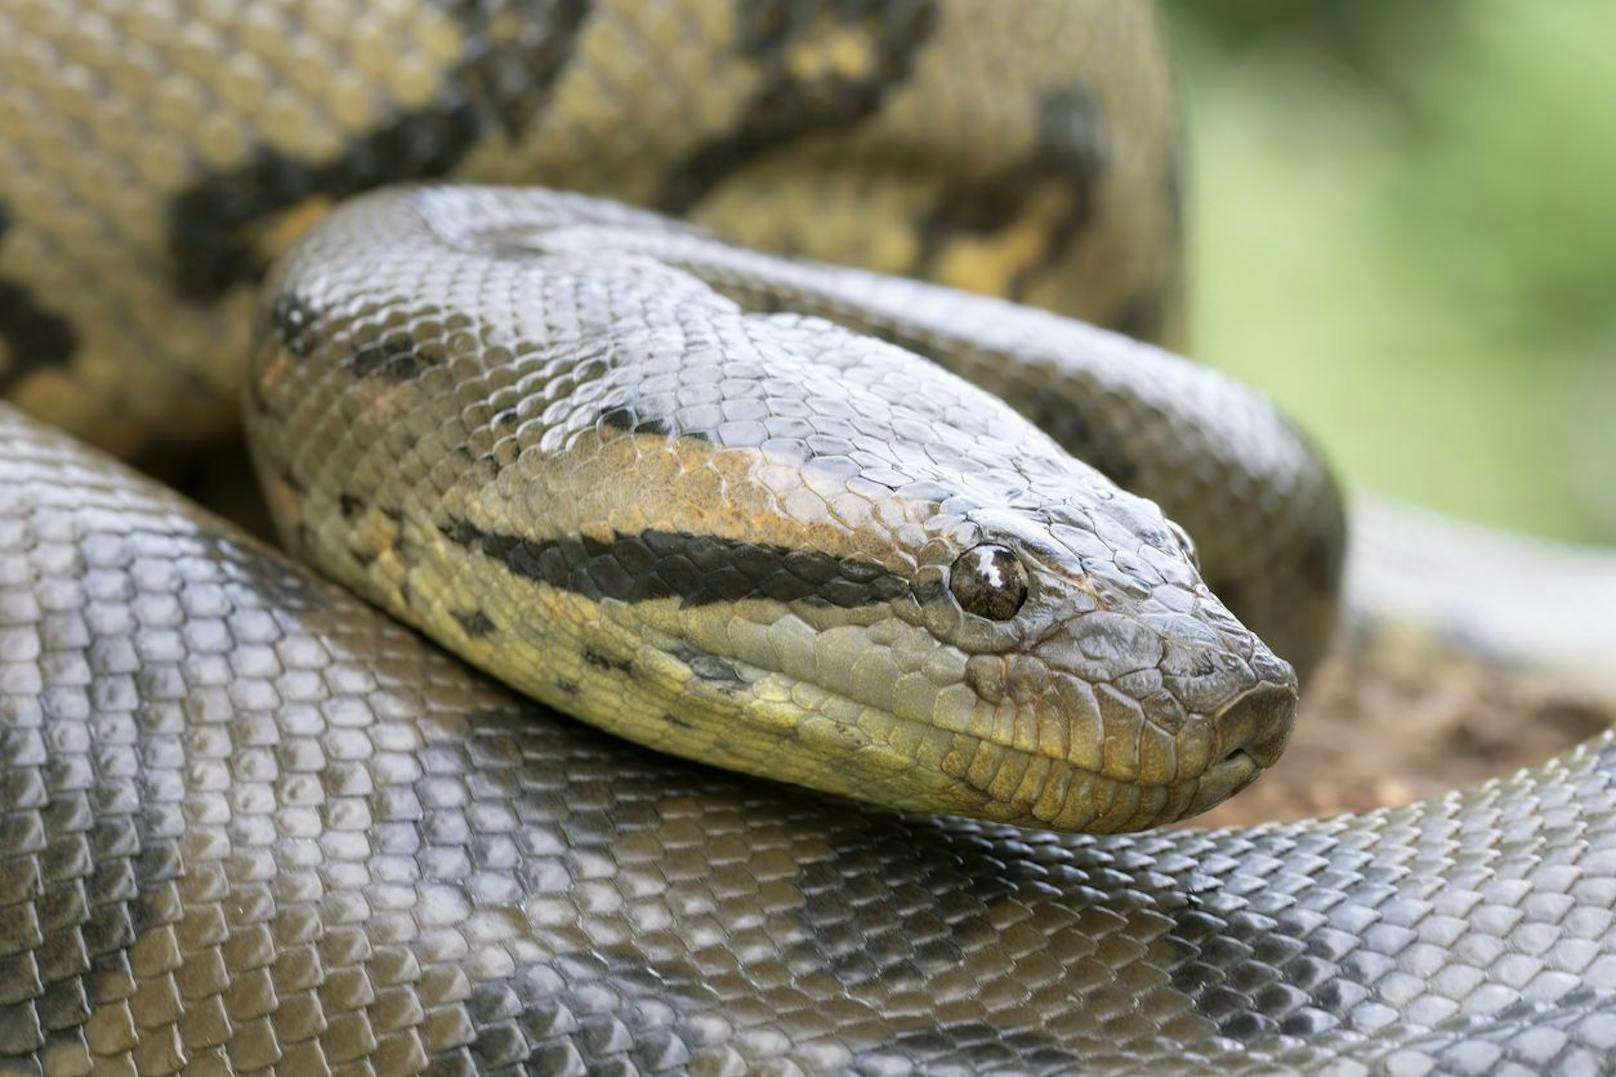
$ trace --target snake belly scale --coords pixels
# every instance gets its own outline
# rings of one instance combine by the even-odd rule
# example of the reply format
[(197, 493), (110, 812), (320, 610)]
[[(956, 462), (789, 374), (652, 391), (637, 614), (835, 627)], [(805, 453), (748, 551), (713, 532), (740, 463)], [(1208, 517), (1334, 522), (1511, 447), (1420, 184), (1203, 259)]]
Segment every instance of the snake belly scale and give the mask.
[[(0, 1059), (19, 1071), (86, 1072), (1611, 1072), (1616, 1049), (1616, 747), (1606, 735), (1530, 772), (1396, 811), (1247, 830), (1087, 836), (1004, 825), (1130, 831), (1202, 809), (1248, 782), (1284, 745), (1297, 683), (1325, 643), (1341, 564), (1342, 510), (1327, 468), (1262, 398), (1155, 349), (1065, 317), (1171, 338), (1177, 237), (1172, 105), (1153, 14), (1144, 3), (394, 3), (0, 3), (0, 127), (14, 162), (0, 177), (0, 387), (26, 410), (128, 456), (222, 434), (243, 394), (263, 486), (288, 550), (542, 701), (661, 749), (797, 785), (715, 771), (612, 739), (486, 681), (393, 620), (39, 420), (0, 410)], [(385, 181), (443, 178), (574, 187), (681, 215), (711, 232), (592, 197), (483, 187), (407, 187), (332, 203)]]

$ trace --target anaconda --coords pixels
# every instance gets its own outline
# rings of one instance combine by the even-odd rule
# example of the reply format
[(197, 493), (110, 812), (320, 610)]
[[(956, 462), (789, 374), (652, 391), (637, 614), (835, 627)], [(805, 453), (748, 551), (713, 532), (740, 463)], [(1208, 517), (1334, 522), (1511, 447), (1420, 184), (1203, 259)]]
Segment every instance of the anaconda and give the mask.
[[(56, 5), (10, 0), (0, 7), (4, 135), (19, 164), (0, 177), (7, 392), (29, 410), (125, 453), (229, 428), (244, 385), (268, 496), (289, 546), (544, 698), (658, 745), (868, 799), (1098, 829), (1130, 829), (1206, 806), (1273, 758), (1288, 726), (1292, 675), (1257, 636), (1305, 669), (1326, 636), (1341, 557), (1341, 510), (1326, 468), (1262, 399), (1147, 347), (1052, 314), (869, 272), (913, 273), (1151, 336), (1172, 333), (1176, 272), (1174, 114), (1152, 12), (1134, 3), (501, 3)], [(682, 1071), (1607, 1070), (1616, 1037), (1616, 746), (1603, 737), (1531, 773), (1407, 809), (1254, 830), (1088, 838), (857, 804), (651, 755), (512, 697), (334, 588), (60, 434), (7, 411), (0, 440), (0, 654), (8, 859), (0, 1052), (46, 1071)], [(462, 188), (383, 193), (328, 214), (331, 202), (386, 181), (439, 178), (575, 187), (680, 214), (726, 238), (820, 261), (779, 261), (589, 198)], [(855, 733), (854, 754), (826, 759), (817, 748)], [(291, 247), (259, 298), (253, 287), (273, 254)]]

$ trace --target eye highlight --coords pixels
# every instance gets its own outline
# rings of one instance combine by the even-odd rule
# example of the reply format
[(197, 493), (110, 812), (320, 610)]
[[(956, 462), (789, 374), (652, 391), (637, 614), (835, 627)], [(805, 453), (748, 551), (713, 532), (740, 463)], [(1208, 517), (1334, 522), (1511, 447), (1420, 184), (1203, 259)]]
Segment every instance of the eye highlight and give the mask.
[(974, 547), (958, 557), (950, 570), (950, 590), (962, 608), (968, 613), (991, 620), (1003, 621), (1012, 618), (1025, 602), (1028, 592), (1028, 579), (1025, 569), (1017, 557), (1006, 547), (985, 544)]

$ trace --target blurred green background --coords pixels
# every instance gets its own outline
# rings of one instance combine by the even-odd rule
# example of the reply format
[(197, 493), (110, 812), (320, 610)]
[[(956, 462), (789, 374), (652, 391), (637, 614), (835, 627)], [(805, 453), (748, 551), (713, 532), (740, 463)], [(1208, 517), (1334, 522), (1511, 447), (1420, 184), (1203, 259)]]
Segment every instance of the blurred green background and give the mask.
[(1604, 0), (1227, 0), (1217, 3), (1168, 0), (1189, 128), (1191, 350), (1195, 355), (1265, 389), (1317, 436), (1350, 482), (1506, 528), (1587, 541), (1616, 541), (1616, 62), (1616, 3)]

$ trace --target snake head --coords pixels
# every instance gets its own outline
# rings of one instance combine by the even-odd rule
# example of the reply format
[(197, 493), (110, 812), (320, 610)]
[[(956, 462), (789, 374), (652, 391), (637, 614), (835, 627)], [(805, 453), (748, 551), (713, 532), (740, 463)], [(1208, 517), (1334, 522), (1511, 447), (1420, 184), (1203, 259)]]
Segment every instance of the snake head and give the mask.
[[(792, 544), (727, 546), (728, 565), (712, 556), (711, 570), (736, 572), (733, 605), (686, 600), (639, 608), (653, 635), (674, 640), (669, 652), (692, 669), (686, 706), (674, 706), (693, 730), (722, 704), (734, 715), (712, 735), (766, 763), (769, 775), (897, 806), (1089, 832), (1136, 830), (1198, 814), (1245, 787), (1278, 758), (1290, 734), (1297, 698), (1297, 677), (1201, 582), (1189, 544), (1153, 504), (1117, 489), (1080, 463), (1065, 458), (1012, 504), (986, 504), (969, 493), (932, 500), (936, 489), (920, 482), (887, 494), (885, 527), (865, 521), (883, 544), (836, 557)], [(669, 557), (679, 545), (663, 538)]]
[(1074, 830), (1121, 831), (1172, 821), (1212, 806), (1272, 764), (1288, 736), (1296, 698), (1296, 677), (1201, 583), (1189, 545), (1157, 509), (1068, 455), (1006, 404), (906, 350), (817, 317), (748, 310), (675, 264), (694, 239), (667, 223), (572, 196), (487, 190), (377, 194), (334, 213), (276, 268), (254, 362), (249, 413), (261, 473), (277, 482), (281, 531), (288, 544), (358, 591), (534, 697), (636, 742), (708, 763), (887, 805)]
[(959, 689), (938, 693), (930, 721), (974, 740), (973, 754), (960, 770), (970, 785), (1046, 825), (1094, 832), (1138, 829), (1202, 812), (1243, 788), (1278, 758), (1291, 732), (1298, 686), (1292, 669), (1235, 619), (1199, 577), (1189, 539), (1150, 503), (1097, 481), (1068, 483), (1083, 495), (1042, 499), (1036, 507), (982, 509), (933, 523), (940, 541), (916, 576), (921, 622), (934, 640), (965, 655)]

